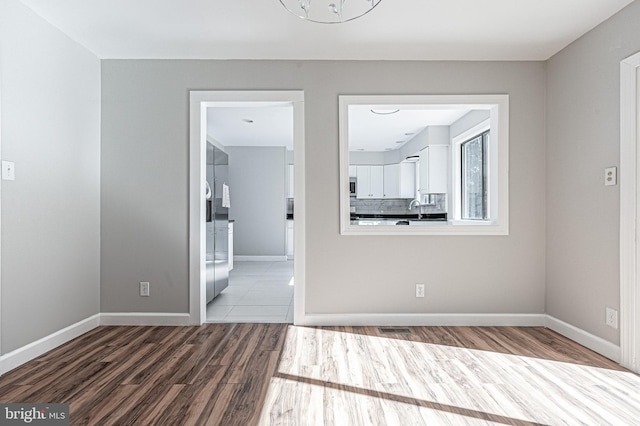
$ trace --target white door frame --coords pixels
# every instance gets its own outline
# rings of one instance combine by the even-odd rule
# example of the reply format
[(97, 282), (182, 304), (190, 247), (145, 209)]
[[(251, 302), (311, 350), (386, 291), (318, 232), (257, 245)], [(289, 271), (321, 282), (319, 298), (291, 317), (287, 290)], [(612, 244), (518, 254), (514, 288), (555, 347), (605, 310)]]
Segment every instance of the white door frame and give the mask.
[[(2, 158), (2, 84), (2, 80), (1, 69), (0, 71), (0, 158)], [(2, 293), (1, 288), (2, 290), (1, 279), (2, 275), (1, 270), (1, 260), (0, 262), (0, 358), (3, 354), (1, 345), (2, 337), (1, 307), (2, 301), (1, 295)], [(2, 181), (0, 177), (0, 212), (1, 210), (2, 188)], [(0, 236), (1, 234), (1, 223), (2, 219), (0, 214)], [(2, 258), (1, 253), (1, 240), (0, 243), (0, 259)]]
[(620, 78), (621, 95), (620, 114), (621, 119), (620, 160), (620, 333), (621, 365), (634, 371), (640, 372), (640, 295), (638, 270), (640, 250), (639, 241), (639, 218), (638, 200), (640, 200), (640, 185), (638, 185), (638, 167), (640, 163), (638, 145), (640, 141), (640, 124), (638, 120), (638, 103), (640, 99), (638, 92), (638, 73), (640, 69), (640, 52), (621, 61)]
[(190, 91), (190, 156), (189, 179), (189, 320), (191, 325), (200, 325), (206, 321), (205, 250), (206, 241), (205, 232), (205, 187), (206, 171), (204, 165), (206, 157), (206, 108), (217, 106), (224, 107), (245, 106), (249, 103), (264, 105), (293, 104), (294, 124), (294, 178), (295, 182), (294, 195), (295, 202), (294, 209), (294, 324), (302, 323), (305, 310), (305, 195), (304, 92), (299, 91)]

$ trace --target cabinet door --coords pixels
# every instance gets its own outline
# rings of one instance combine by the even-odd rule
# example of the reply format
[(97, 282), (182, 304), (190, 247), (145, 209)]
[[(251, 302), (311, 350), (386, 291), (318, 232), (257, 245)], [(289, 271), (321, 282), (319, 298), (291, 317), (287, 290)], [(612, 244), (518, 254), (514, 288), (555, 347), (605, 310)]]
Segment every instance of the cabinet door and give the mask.
[(357, 166), (349, 166), (349, 177), (352, 178), (356, 178), (357, 176)]
[(370, 187), (370, 166), (357, 166), (356, 196), (356, 197), (360, 199), (367, 198), (372, 198)]
[(294, 166), (292, 165), (288, 165), (288, 184), (287, 197), (290, 198), (294, 198)]
[(399, 164), (400, 168), (400, 194), (399, 198), (416, 198), (416, 170), (415, 163), (408, 163), (404, 162)]
[(384, 177), (383, 166), (370, 166), (370, 186), (371, 198), (382, 199), (384, 194)]
[(286, 252), (287, 257), (289, 260), (293, 259), (294, 251), (294, 221), (290, 220), (287, 220), (287, 242), (286, 247), (287, 245)]
[(449, 147), (445, 145), (432, 145), (420, 151), (420, 194), (447, 193), (448, 183), (448, 153)]
[(429, 164), (428, 193), (447, 193), (448, 185), (448, 157), (449, 147), (445, 145), (434, 145), (429, 147)]
[(419, 190), (420, 194), (425, 194), (429, 193), (429, 146), (420, 151), (419, 156), (419, 166), (420, 170), (419, 177)]
[(401, 174), (400, 172), (401, 168), (401, 164), (392, 164), (383, 166), (384, 194), (383, 193), (384, 198), (400, 198)]
[(229, 222), (228, 227), (228, 261), (229, 270), (230, 272), (233, 268), (233, 227), (234, 223), (233, 222)]

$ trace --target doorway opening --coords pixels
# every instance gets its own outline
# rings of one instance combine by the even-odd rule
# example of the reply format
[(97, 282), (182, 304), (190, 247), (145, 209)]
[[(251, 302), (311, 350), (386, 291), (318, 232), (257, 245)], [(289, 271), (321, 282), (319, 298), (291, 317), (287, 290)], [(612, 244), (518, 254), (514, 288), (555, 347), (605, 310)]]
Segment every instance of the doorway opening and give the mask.
[[(190, 95), (191, 104), (190, 195), (190, 317), (192, 325), (206, 322), (301, 322), (304, 311), (304, 167), (303, 91), (232, 91), (192, 91)], [(212, 158), (208, 161), (207, 150), (216, 152), (227, 160), (221, 163)], [(207, 199), (207, 182), (212, 190)], [(207, 282), (211, 290), (207, 295)]]
[[(215, 174), (213, 205), (218, 206), (216, 190), (226, 184), (233, 203), (226, 199), (228, 208), (221, 212), (223, 236), (209, 231), (220, 227), (207, 221), (207, 322), (248, 322), (293, 323), (294, 268), (293, 261), (295, 196), (294, 192), (293, 105), (289, 103), (260, 105), (253, 103), (241, 103), (230, 107), (221, 106), (207, 107), (207, 141), (225, 160), (210, 166), (207, 160), (207, 179)], [(220, 263), (229, 268), (220, 268)]]

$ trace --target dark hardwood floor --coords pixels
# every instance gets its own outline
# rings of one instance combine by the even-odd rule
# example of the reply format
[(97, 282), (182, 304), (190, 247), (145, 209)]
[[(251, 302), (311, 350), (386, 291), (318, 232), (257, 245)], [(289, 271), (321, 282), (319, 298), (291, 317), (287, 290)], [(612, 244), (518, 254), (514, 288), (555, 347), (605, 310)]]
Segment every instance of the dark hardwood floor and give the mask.
[(286, 324), (206, 324), (200, 327), (100, 327), (0, 377), (0, 402), (69, 402), (72, 425), (295, 425), (478, 424), (620, 424), (640, 418), (640, 379), (615, 363), (547, 329), (502, 327), (409, 327), (411, 334), (381, 334), (377, 327), (296, 327)]

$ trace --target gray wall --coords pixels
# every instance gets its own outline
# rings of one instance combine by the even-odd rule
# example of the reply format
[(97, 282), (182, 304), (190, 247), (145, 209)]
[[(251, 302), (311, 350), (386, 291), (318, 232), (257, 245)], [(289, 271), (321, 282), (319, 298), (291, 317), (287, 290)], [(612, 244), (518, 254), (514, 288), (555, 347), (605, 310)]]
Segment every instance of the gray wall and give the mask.
[(227, 147), (226, 151), (229, 155), (229, 174), (231, 206), (229, 213), (230, 219), (234, 219), (234, 255), (263, 256), (286, 256), (285, 237), (286, 211), (285, 199), (286, 149), (282, 147)]
[(100, 62), (96, 57), (61, 33), (16, 0), (3, 0), (0, 4), (0, 76), (2, 112), (2, 159), (16, 162), (16, 181), (1, 181), (2, 226), (1, 243), (2, 298), (1, 317), (2, 353), (6, 353), (73, 324), (99, 312), (99, 194)]
[[(190, 89), (258, 90), (299, 89), (305, 90), (306, 184), (306, 223), (307, 311), (313, 313), (388, 312), (544, 313), (545, 172), (544, 123), (546, 63), (540, 62), (294, 61), (103, 60), (102, 64), (103, 87), (102, 148), (102, 311), (143, 311), (188, 312), (187, 212), (188, 208), (188, 98)], [(414, 236), (343, 236), (339, 234), (338, 95), (371, 94), (506, 93), (510, 95), (510, 193), (511, 233), (505, 237), (479, 236), (460, 237)], [(152, 282), (152, 298), (136, 298), (137, 282), (144, 279)], [(414, 283), (426, 283), (427, 298), (414, 298)]]
[(634, 2), (619, 13), (578, 40), (550, 59), (548, 63), (547, 110), (547, 311), (551, 315), (614, 343), (619, 344), (619, 332), (605, 325), (605, 307), (619, 308), (619, 186), (604, 187), (604, 167), (619, 165), (620, 91), (620, 61), (640, 50), (640, 2)]

